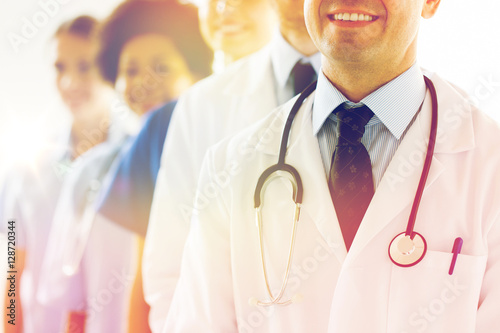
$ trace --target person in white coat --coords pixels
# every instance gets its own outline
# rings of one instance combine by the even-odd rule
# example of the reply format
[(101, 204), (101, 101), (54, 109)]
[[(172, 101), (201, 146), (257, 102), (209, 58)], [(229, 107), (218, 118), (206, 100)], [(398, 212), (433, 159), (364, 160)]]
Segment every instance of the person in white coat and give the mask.
[(198, 176), (204, 154), (209, 146), (251, 124), (267, 115), (276, 107), (295, 95), (294, 87), (301, 81), (295, 78), (293, 70), (297, 62), (309, 63), (317, 73), (320, 66), (320, 57), (307, 32), (303, 17), (303, 1), (272, 0), (280, 21), (280, 32), (275, 35), (273, 41), (262, 50), (229, 66), (223, 73), (214, 75), (196, 84), (181, 96), (174, 112), (167, 135), (160, 169), (158, 175), (145, 244), (143, 263), (143, 274), (145, 298), (151, 307), (149, 321), (153, 332), (160, 332), (163, 327), (179, 274), (182, 252), (188, 232)]
[[(41, 137), (35, 135), (29, 140), (43, 142), (41, 150), (35, 155), (28, 158), (32, 163), (18, 165), (10, 171), (4, 183), (0, 185), (0, 215), (1, 219), (0, 228), (2, 233), (15, 232), (16, 262), (16, 295), (5, 293), (6, 306), (14, 299), (16, 303), (16, 319), (14, 325), (5, 320), (3, 324), (6, 332), (56, 332), (62, 319), (62, 313), (39, 302), (36, 296), (43, 267), (42, 261), (49, 242), (49, 232), (52, 224), (56, 206), (63, 184), (79, 157), (96, 145), (119, 138), (124, 128), (117, 127), (110, 131), (102, 124), (109, 124), (111, 115), (110, 111), (113, 92), (99, 74), (98, 68), (94, 64), (94, 59), (98, 49), (98, 42), (95, 36), (99, 23), (95, 18), (83, 15), (63, 22), (57, 29), (49, 44), (54, 47), (53, 62), (56, 87), (67, 112), (71, 117), (71, 123), (60, 129), (63, 133), (46, 141)], [(15, 219), (15, 228), (8, 224), (9, 219)], [(77, 301), (77, 294), (72, 300)]]
[[(388, 332), (392, 333), (435, 332), (497, 332), (500, 312), (500, 185), (498, 143), (500, 136), (500, 126), (470, 103), (467, 97), (436, 74), (428, 75), (436, 91), (437, 103), (433, 108), (431, 89), (416, 62), (417, 36), (421, 17), (431, 18), (439, 7), (440, 0), (390, 0), (355, 2), (338, 0), (305, 0), (306, 23), (313, 40), (324, 56), (316, 91), (307, 97), (295, 116), (287, 143), (285, 163), (295, 167), (302, 179), (303, 197), (294, 246), (290, 245), (295, 210), (288, 180), (271, 182), (262, 198), (263, 256), (255, 219), (254, 194), (259, 177), (270, 166), (277, 163), (285, 123), (295, 99), (282, 106), (262, 121), (211, 148), (205, 157), (197, 190), (197, 203), (184, 253), (181, 272), (164, 332), (330, 332)], [(339, 113), (332, 112), (340, 106), (353, 118), (368, 107), (372, 112), (358, 145), (366, 148), (371, 162), (374, 194), (350, 245), (346, 239), (339, 213), (343, 208), (331, 194), (329, 183), (332, 154), (341, 154), (342, 123), (349, 122)], [(437, 110), (437, 134), (428, 176), (413, 230), (423, 236), (428, 247), (422, 259), (406, 267), (389, 255), (389, 246), (396, 235), (405, 232), (424, 164), (430, 134), (433, 109)], [(274, 297), (287, 304), (264, 305)], [(290, 271), (284, 290), (287, 262), (291, 254)], [(270, 283), (266, 287), (265, 270)], [(410, 248), (404, 255), (415, 253)]]

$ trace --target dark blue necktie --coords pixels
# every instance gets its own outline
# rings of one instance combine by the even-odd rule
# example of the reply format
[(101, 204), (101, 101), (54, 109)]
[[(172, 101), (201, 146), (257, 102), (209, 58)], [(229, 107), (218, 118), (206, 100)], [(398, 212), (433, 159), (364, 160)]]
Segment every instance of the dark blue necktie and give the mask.
[(310, 63), (302, 63), (298, 61), (292, 70), (294, 86), (294, 95), (301, 93), (307, 86), (317, 79), (317, 75), (315, 71)]
[(373, 116), (373, 112), (366, 106), (352, 109), (344, 109), (342, 104), (335, 110), (338, 120), (337, 124), (338, 140), (332, 159), (329, 180), (330, 193), (338, 218), (347, 249), (349, 249), (374, 193), (374, 187), (370, 157), (367, 150), (360, 141), (365, 131), (365, 126)]

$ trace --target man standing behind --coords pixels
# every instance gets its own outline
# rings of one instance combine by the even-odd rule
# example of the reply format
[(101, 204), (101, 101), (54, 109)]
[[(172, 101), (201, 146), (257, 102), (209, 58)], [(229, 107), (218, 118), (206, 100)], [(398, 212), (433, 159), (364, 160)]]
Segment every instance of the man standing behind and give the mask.
[[(418, 32), (421, 18), (433, 17), (441, 0), (305, 0), (305, 19), (311, 37), (323, 56), (316, 90), (300, 104), (287, 139), (282, 142), (282, 133), (295, 100), (291, 100), (260, 122), (208, 149), (199, 178), (198, 199), (183, 257), (181, 273), (164, 332), (316, 333), (497, 332), (500, 312), (500, 185), (499, 125), (469, 103), (467, 98), (436, 74), (425, 79), (416, 62)], [(303, 193), (296, 231), (293, 222), (298, 213), (291, 199), (295, 194), (285, 177), (269, 184), (259, 198), (255, 190), (262, 174), (283, 157), (287, 165), (295, 168), (302, 179)], [(414, 225), (405, 237), (417, 188), (424, 190)], [(425, 163), (428, 141), (435, 143), (430, 165)], [(254, 202), (260, 209), (262, 229), (256, 227)], [(436, 141), (432, 134), (431, 118), (437, 118)], [(392, 243), (398, 234), (405, 242)], [(428, 177), (419, 185), (422, 174)]]
[(303, 0), (270, 0), (277, 12), (280, 30), (269, 45), (262, 50), (232, 65), (224, 72), (199, 82), (180, 98), (173, 115), (162, 155), (162, 163), (158, 176), (145, 245), (143, 264), (143, 272), (145, 299), (151, 305), (150, 318), (150, 326), (155, 333), (160, 331), (165, 321), (179, 274), (182, 254), (186, 238), (189, 231), (191, 214), (194, 206), (195, 191), (203, 157), (208, 147), (229, 136), (269, 114), (274, 108), (283, 103), (301, 91), (314, 80), (320, 65), (320, 57), (308, 34), (303, 17)]

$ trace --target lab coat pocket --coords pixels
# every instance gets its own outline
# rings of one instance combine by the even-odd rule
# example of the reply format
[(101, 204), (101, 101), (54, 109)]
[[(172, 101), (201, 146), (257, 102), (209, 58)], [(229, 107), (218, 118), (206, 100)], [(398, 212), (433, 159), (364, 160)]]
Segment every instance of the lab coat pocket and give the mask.
[(427, 251), (423, 260), (415, 266), (406, 268), (393, 265), (391, 277), (387, 320), (388, 324), (387, 332), (394, 333), (419, 333), (424, 332), (428, 333), (439, 332), (470, 333), (474, 332), (480, 289), (486, 265), (486, 256), (474, 256), (459, 254), (453, 274), (449, 276), (449, 270), (453, 257), (452, 253), (433, 251)]

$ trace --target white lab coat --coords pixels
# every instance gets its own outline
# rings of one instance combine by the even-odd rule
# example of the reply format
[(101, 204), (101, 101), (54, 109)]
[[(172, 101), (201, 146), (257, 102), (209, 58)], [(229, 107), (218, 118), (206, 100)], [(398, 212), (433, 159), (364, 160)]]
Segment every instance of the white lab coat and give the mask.
[[(88, 332), (125, 332), (128, 324), (129, 304), (132, 287), (137, 268), (137, 237), (131, 232), (106, 219), (95, 212), (95, 199), (101, 189), (101, 183), (106, 183), (107, 177), (118, 165), (122, 150), (127, 150), (130, 135), (123, 135), (119, 140), (102, 143), (81, 156), (72, 171), (65, 180), (54, 216), (44, 260), (37, 296), (39, 302), (46, 307), (63, 313), (66, 320), (70, 312), (85, 311), (87, 315), (85, 327)], [(77, 256), (74, 275), (66, 275), (63, 271), (64, 263)], [(78, 256), (76, 247), (82, 247)]]
[[(439, 126), (437, 143), (415, 227), (427, 239), (428, 251), (423, 260), (412, 268), (398, 267), (389, 260), (388, 247), (393, 237), (405, 230), (422, 168), (430, 128), (431, 100), (428, 92), (422, 109), (400, 145), (377, 189), (350, 249), (347, 253), (331, 199), (316, 137), (312, 133), (312, 94), (304, 103), (295, 119), (285, 160), (299, 171), (304, 185), (304, 198), (293, 257), (293, 266), (284, 300), (297, 295), (298, 302), (288, 306), (256, 307), (249, 303), (250, 299), (268, 300), (263, 274), (253, 207), (255, 186), (262, 172), (277, 161), (284, 121), (294, 101), (289, 102), (263, 121), (209, 150), (203, 165), (198, 188), (198, 206), (185, 249), (180, 277), (164, 332), (245, 332), (316, 332), (342, 333), (365, 332), (377, 333), (450, 332), (498, 332), (500, 313), (500, 157), (500, 126), (472, 106), (451, 86), (439, 77), (433, 76), (439, 103)], [(264, 206), (264, 241), (271, 287), (276, 294), (279, 289), (287, 260), (292, 222), (291, 188), (275, 181), (268, 189)], [(464, 241), (453, 275), (448, 275), (454, 239), (461, 236)]]
[[(64, 157), (65, 145), (46, 152), (41, 160), (37, 160), (35, 171), (28, 167), (24, 167), (11, 171), (2, 186), (0, 214), (2, 219), (1, 226), (1, 232), (7, 235), (8, 229), (8, 219), (15, 219), (16, 249), (25, 251), (26, 255), (18, 292), (21, 301), (23, 318), (23, 329), (25, 333), (40, 332), (53, 332), (61, 320), (61, 313), (48, 311), (35, 297), (42, 268), (41, 262), (47, 245), (49, 232), (54, 212), (69, 160)], [(15, 324), (20, 325), (19, 316)], [(52, 326), (44, 331), (47, 326)], [(18, 273), (17, 278), (21, 278)]]
[[(128, 313), (128, 305), (133, 278), (137, 269), (136, 238), (133, 234), (95, 214), (94, 201), (102, 182), (110, 168), (115, 168), (117, 164), (117, 157), (124, 144), (138, 129), (139, 119), (127, 110), (122, 114), (112, 114), (113, 119), (106, 140), (80, 156), (64, 169), (64, 180), (61, 184), (59, 194), (50, 198), (56, 204), (50, 219), (50, 228), (45, 228), (47, 246), (36, 254), (29, 253), (28, 256), (36, 255), (40, 273), (33, 282), (35, 286), (32, 292), (37, 305), (45, 311), (36, 310), (32, 311), (43, 316), (52, 315), (29, 331), (46, 332), (61, 332), (66, 324), (70, 311), (86, 311), (86, 329), (90, 331), (123, 332), (126, 328)], [(71, 276), (65, 275), (62, 270), (63, 258), (71, 257), (77, 243), (83, 244), (83, 252), (76, 266), (77, 272)], [(82, 227), (86, 223), (89, 227), (88, 238), (83, 236)], [(31, 232), (35, 235), (40, 233), (40, 227), (33, 226)], [(39, 195), (38, 201), (44, 197)], [(84, 219), (85, 214), (90, 218)]]
[(275, 81), (271, 60), (270, 46), (232, 65), (224, 72), (210, 77), (193, 86), (180, 99), (177, 105), (170, 124), (162, 157), (162, 165), (159, 171), (145, 245), (143, 264), (143, 275), (145, 298), (151, 307), (149, 322), (153, 332), (157, 333), (161, 331), (165, 322), (171, 300), (179, 274), (182, 254), (190, 224), (190, 217), (198, 175), (206, 151), (211, 145), (261, 119), (278, 105), (275, 89)]

